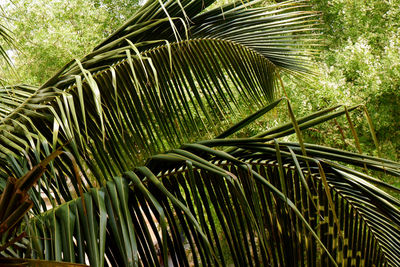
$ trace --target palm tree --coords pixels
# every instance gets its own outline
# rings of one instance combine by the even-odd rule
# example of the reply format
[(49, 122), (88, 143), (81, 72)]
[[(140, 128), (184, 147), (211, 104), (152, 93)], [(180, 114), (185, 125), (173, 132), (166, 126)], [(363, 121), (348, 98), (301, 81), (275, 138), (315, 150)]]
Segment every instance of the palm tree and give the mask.
[[(323, 263), (328, 265), (399, 266), (400, 242), (398, 200), (386, 192), (400, 190), (366, 174), (365, 170), (400, 176), (399, 163), (360, 154), (304, 143), (301, 131), (328, 120), (347, 114), (358, 107), (333, 107), (298, 119), (294, 118), (288, 99), (275, 99), (279, 86), (281, 73), (308, 76), (308, 60), (318, 44), (319, 13), (308, 10), (307, 2), (289, 1), (266, 6), (262, 1), (240, 2), (212, 9), (213, 0), (175, 0), (167, 1), (149, 0), (128, 22), (81, 60), (73, 60), (39, 88), (21, 85), (1, 89), (0, 124), (0, 175), (4, 189), (7, 177), (21, 177), (36, 164), (44, 170), (42, 159), (63, 153), (48, 165), (48, 169), (29, 192), (32, 209), (24, 224), (2, 235), (3, 242), (15, 233), (25, 232), (26, 236), (17, 240), (1, 252), (3, 256), (83, 263), (99, 266), (229, 265), (317, 266)], [(235, 138), (231, 136), (281, 103), (287, 103), (290, 122), (248, 138)], [(299, 143), (278, 141), (295, 133)], [(253, 115), (243, 118), (250, 111), (256, 111)]]

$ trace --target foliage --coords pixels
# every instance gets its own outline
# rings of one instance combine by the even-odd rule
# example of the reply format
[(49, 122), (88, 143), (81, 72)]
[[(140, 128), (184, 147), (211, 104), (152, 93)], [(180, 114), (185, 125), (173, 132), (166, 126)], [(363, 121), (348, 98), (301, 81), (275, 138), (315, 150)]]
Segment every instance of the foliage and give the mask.
[[(167, 17), (160, 3), (150, 2), (121, 28), (80, 61), (71, 61), (16, 109), (3, 114), (2, 123), (6, 125), (7, 133), (1, 143), (4, 152), (0, 154), (0, 161), (11, 155), (16, 156), (27, 149), (32, 151), (32, 140), (24, 141), (28, 133), (40, 143), (44, 140), (54, 148), (69, 141), (74, 154), (82, 166), (90, 169), (99, 183), (106, 177), (117, 175), (141, 162), (148, 156), (200, 136), (205, 137), (221, 126), (220, 121), (234, 119), (243, 114), (244, 110), (262, 106), (272, 97), (276, 89), (276, 72), (280, 70), (306, 72), (307, 60), (303, 55), (307, 53), (310, 42), (299, 43), (295, 38), (300, 31), (311, 35), (318, 14), (310, 11), (295, 11), (306, 8), (303, 4), (289, 1), (280, 5), (256, 9), (251, 13), (245, 6), (227, 5), (222, 13), (220, 8), (200, 13), (206, 6), (195, 1), (189, 2), (184, 14), (179, 3), (171, 1)], [(261, 29), (268, 29), (268, 38), (259, 38)], [(26, 93), (27, 87), (17, 87), (13, 91), (21, 94)], [(251, 16), (261, 22), (256, 26), (245, 16)], [(19, 104), (11, 101), (5, 105), (12, 108)], [(180, 40), (187, 33), (192, 40)], [(174, 17), (187, 15), (179, 20)], [(282, 30), (286, 30), (282, 37)]]
[(3, 8), (9, 18), (4, 24), (13, 32), (14, 41), (17, 45), (17, 50), (13, 49), (12, 59), (15, 70), (6, 67), (2, 68), (1, 78), (12, 84), (23, 83), (34, 85), (39, 85), (43, 83), (72, 58), (79, 58), (88, 53), (96, 44), (109, 35), (113, 30), (124, 22), (137, 8), (137, 1), (120, 0), (116, 1), (89, 1), (83, 0), (61, 1), (29, 0), (18, 0), (7, 3)]
[[(26, 229), (30, 224), (22, 223), (23, 227), (20, 226), (23, 218), (27, 219), (27, 214), (34, 204), (28, 193), (31, 188), (35, 186), (37, 182), (46, 170), (47, 165), (55, 158), (64, 152), (57, 150), (50, 155), (45, 159), (35, 166), (28, 172), (18, 179), (14, 177), (9, 177), (0, 198), (0, 238), (1, 242), (0, 251), (4, 251), (7, 250), (12, 251), (11, 247), (19, 244), (22, 240), (26, 239), (27, 235)], [(13, 259), (9, 258), (0, 260), (2, 266), (23, 266), (40, 267), (53, 266), (64, 267), (87, 266), (85, 265), (60, 262), (51, 262), (32, 259)], [(25, 231), (20, 231), (25, 228)]]
[(1, 58), (3, 62), (1, 63), (6, 63), (8, 67), (9, 65), (10, 67), (10, 58), (6, 51), (7, 47), (14, 47), (14, 40), (11, 35), (9, 29), (7, 29), (7, 28), (3, 22), (5, 20), (6, 16), (4, 10), (0, 8), (0, 58)]
[[(105, 254), (112, 266), (158, 266), (160, 262), (171, 262), (175, 265), (189, 265), (192, 258), (195, 265), (225, 265), (232, 262), (235, 266), (254, 266), (268, 262), (274, 266), (317, 266), (321, 264), (334, 265), (329, 257), (337, 263), (380, 266), (386, 263), (393, 266), (398, 265), (399, 227), (399, 210), (392, 205), (399, 206), (400, 202), (361, 178), (363, 174), (346, 170), (346, 167), (321, 158), (329, 154), (336, 160), (358, 164), (369, 161), (368, 167), (376, 168), (378, 163), (390, 166), (399, 171), (400, 165), (396, 163), (358, 157), (326, 148), (322, 152), (320, 147), (307, 146), (307, 154), (320, 159), (309, 161), (313, 176), (307, 175), (307, 166), (298, 143), (282, 143), (275, 150), (273, 144), (264, 144), (265, 140), (213, 140), (188, 145), (161, 155), (152, 156), (145, 167), (139, 167), (107, 182), (105, 187), (93, 189), (84, 196), (85, 203), (90, 220), (86, 222), (81, 199), (70, 201), (35, 218), (32, 222), (32, 236), (44, 237), (32, 240), (37, 257), (41, 258), (83, 262), (83, 254), (87, 252), (91, 265), (102, 266)], [(225, 145), (235, 149), (229, 153), (208, 148)], [(50, 237), (47, 247), (53, 248), (50, 253), (45, 254), (46, 240)], [(277, 151), (282, 154), (282, 163), (276, 163)], [(223, 253), (223, 247), (229, 247), (229, 253)], [(340, 217), (336, 222), (333, 211)], [(324, 189), (325, 183), (329, 185), (329, 189)], [(373, 183), (382, 183), (372, 178)], [(291, 149), (297, 152), (291, 155)], [(78, 240), (75, 246), (73, 240)]]
[[(325, 24), (324, 38), (326, 38), (326, 46), (321, 52), (319, 63), (316, 67), (318, 78), (307, 84), (301, 84), (287, 83), (289, 97), (294, 100), (295, 110), (300, 114), (304, 114), (312, 110), (317, 110), (331, 105), (340, 104), (352, 105), (358, 103), (365, 103), (375, 124), (377, 135), (381, 143), (381, 149), (386, 157), (399, 160), (400, 156), (399, 121), (397, 117), (400, 111), (397, 104), (400, 96), (398, 92), (400, 77), (400, 41), (399, 22), (400, 15), (398, 7), (400, 1), (346, 1), (342, 0), (326, 1), (313, 0), (316, 9), (322, 11)], [(310, 140), (341, 147), (343, 143), (335, 123), (318, 128), (319, 134), (309, 132)], [(358, 133), (363, 141), (365, 150), (376, 154), (377, 152), (372, 140), (366, 134), (368, 127), (362, 120), (362, 116), (358, 115), (352, 118), (357, 122)], [(333, 142), (323, 136), (331, 136), (336, 133), (338, 140)], [(344, 127), (343, 121), (338, 123)]]
[[(80, 60), (72, 60), (38, 88), (23, 85), (3, 88), (0, 93), (5, 99), (0, 110), (0, 176), (4, 179), (8, 176), (20, 177), (62, 144), (70, 157), (54, 159), (35, 188), (29, 191), (33, 204), (32, 213), (27, 224), (29, 236), (2, 254), (8, 256), (82, 262), (87, 258), (91, 266), (161, 266), (170, 261), (176, 265), (258, 265), (268, 263), (275, 265), (292, 265), (296, 262), (303, 266), (336, 265), (343, 262), (350, 264), (384, 264), (395, 266), (399, 264), (399, 201), (375, 186), (380, 186), (391, 192), (400, 190), (358, 170), (364, 168), (395, 176), (400, 176), (400, 166), (397, 162), (305, 143), (301, 132), (358, 110), (359, 106), (346, 108), (336, 106), (296, 119), (289, 101), (285, 98), (274, 101), (282, 73), (305, 76), (309, 74), (309, 59), (318, 44), (319, 12), (308, 11), (308, 3), (301, 1), (288, 1), (267, 6), (261, 1), (234, 3), (223, 7), (209, 8), (213, 0), (152, 1), (147, 2), (122, 26)], [(282, 102), (286, 104), (289, 122), (266, 130), (250, 138), (234, 138), (230, 137)], [(284, 142), (285, 138), (294, 134), (299, 142)], [(258, 111), (242, 121), (243, 115), (251, 111)], [(70, 158), (74, 158), (78, 165), (71, 165)], [(45, 203), (44, 194), (51, 203)]]
[[(297, 143), (278, 143), (275, 138), (287, 136), (295, 132), (296, 125), (303, 130), (344, 114), (343, 108), (338, 107), (319, 112), (264, 132), (256, 137), (243, 139), (213, 139), (185, 145), (180, 149), (171, 150), (164, 154), (152, 156), (145, 166), (136, 168), (110, 180), (102, 188), (91, 188), (82, 198), (75, 198), (33, 218), (30, 223), (31, 248), (26, 251), (33, 251), (33, 256), (43, 259), (84, 262), (86, 252), (91, 265), (104, 266), (104, 253), (110, 266), (132, 266), (136, 265), (155, 266), (167, 261), (177, 265), (199, 264), (216, 265), (232, 263), (242, 266), (251, 266), (267, 262), (273, 265), (317, 266), (322, 263), (328, 265), (335, 265), (331, 260), (341, 264), (397, 266), (398, 261), (400, 202), (374, 185), (380, 185), (393, 192), (400, 190), (370, 176), (348, 168), (348, 164), (362, 166), (399, 176), (400, 167), (398, 163), (324, 147), (308, 144), (302, 150), (302, 145)], [(225, 133), (226, 138), (249, 123), (256, 117), (249, 117)], [(264, 113), (276, 106), (279, 100), (265, 108)]]

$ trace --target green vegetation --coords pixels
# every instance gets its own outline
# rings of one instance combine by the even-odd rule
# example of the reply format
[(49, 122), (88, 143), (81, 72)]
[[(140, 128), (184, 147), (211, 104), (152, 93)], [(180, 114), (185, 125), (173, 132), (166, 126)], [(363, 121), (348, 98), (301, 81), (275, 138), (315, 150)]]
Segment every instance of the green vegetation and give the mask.
[[(399, 106), (400, 96), (399, 92), (400, 84), (400, 12), (398, 8), (400, 2), (396, 0), (390, 1), (373, 0), (369, 1), (356, 0), (352, 1), (340, 0), (326, 1), (312, 0), (315, 10), (322, 11), (324, 23), (323, 27), (323, 34), (326, 45), (322, 48), (320, 58), (315, 68), (317, 78), (306, 84), (287, 84), (289, 97), (293, 100), (296, 112), (300, 115), (329, 106), (340, 104), (350, 105), (359, 104), (365, 104), (372, 118), (383, 155), (394, 160), (400, 160), (400, 133)], [(309, 132), (310, 141), (323, 143), (343, 148), (343, 141), (335, 124), (319, 126), (318, 131)], [(354, 117), (354, 118), (364, 151), (377, 155), (376, 148), (368, 132), (368, 127), (362, 113)], [(346, 128), (344, 121), (339, 121), (342, 127)], [(335, 136), (333, 140), (326, 136)], [(348, 145), (354, 142), (347, 140)], [(347, 134), (346, 138), (352, 136)]]
[(3, 24), (12, 32), (15, 46), (4, 45), (4, 49), (13, 49), (12, 55), (15, 72), (3, 64), (0, 78), (11, 84), (23, 83), (33, 85), (41, 85), (58, 71), (64, 65), (74, 58), (80, 58), (91, 51), (95, 45), (107, 37), (133, 14), (138, 7), (137, 1), (118, 0), (112, 1), (90, 0), (53, 1), (39, 0), (18, 0), (8, 2), (2, 7), (8, 19), (3, 19)]
[[(313, 70), (321, 69), (314, 80), (310, 72), (312, 55), (321, 44), (321, 13), (311, 10), (308, 1), (289, 1), (267, 4), (263, 1), (239, 2), (221, 7), (213, 0), (147, 1), (112, 34), (108, 31), (127, 17), (119, 9), (126, 1), (78, 2), (54, 7), (57, 15), (38, 16), (47, 2), (18, 1), (14, 4), (34, 10), (28, 24), (14, 22), (15, 31), (28, 31), (19, 40), (32, 55), (14, 57), (17, 72), (32, 84), (0, 87), (0, 255), (0, 264), (6, 264), (10, 258), (30, 258), (42, 260), (25, 262), (32, 266), (44, 266), (59, 261), (87, 264), (94, 266), (176, 266), (256, 266), (269, 264), (276, 266), (400, 266), (400, 201), (395, 197), (400, 189), (371, 176), (399, 179), (400, 164), (395, 161), (362, 154), (360, 150), (381, 154), (370, 144), (375, 144), (375, 110), (368, 125), (362, 120), (363, 108), (356, 100), (366, 100), (367, 107), (373, 107), (373, 90), (379, 90), (375, 78), (381, 75), (365, 63), (376, 64), (377, 55), (384, 62), (377, 43), (386, 43), (382, 38), (363, 37), (369, 42), (359, 40), (365, 34), (354, 26), (357, 20), (374, 30), (375, 24), (362, 21), (371, 18), (359, 3), (333, 1), (316, 3), (329, 23), (324, 33), (328, 42)], [(65, 44), (58, 54), (53, 43), (72, 35), (71, 50)], [(384, 154), (395, 158), (396, 151), (395, 142), (381, 147)], [(29, 45), (29, 40), (44, 36), (43, 47)], [(356, 11), (356, 18), (347, 14), (340, 23), (335, 19), (344, 11)], [(57, 29), (54, 36), (42, 31), (41, 22), (50, 29)], [(363, 146), (351, 138), (357, 129)], [(379, 138), (384, 131), (383, 122), (377, 128)], [(342, 125), (343, 133), (335, 135), (337, 124)], [(340, 36), (337, 28), (348, 25), (342, 32), (348, 36)], [(75, 24), (93, 26), (81, 31)], [(37, 64), (24, 64), (30, 58), (36, 58)], [(111, 23), (100, 23), (106, 17)]]

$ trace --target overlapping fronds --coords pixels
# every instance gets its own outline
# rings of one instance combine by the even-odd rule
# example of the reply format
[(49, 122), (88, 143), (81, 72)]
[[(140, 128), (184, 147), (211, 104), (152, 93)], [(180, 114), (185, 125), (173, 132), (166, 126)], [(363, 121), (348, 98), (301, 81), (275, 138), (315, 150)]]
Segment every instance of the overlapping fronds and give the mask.
[[(167, 262), (177, 265), (219, 265), (252, 266), (270, 264), (274, 266), (318, 266), (322, 264), (330, 266), (346, 265), (365, 266), (398, 266), (400, 235), (400, 201), (378, 187), (397, 193), (399, 189), (359, 171), (356, 167), (363, 167), (383, 173), (400, 176), (400, 164), (392, 161), (321, 146), (293, 143), (277, 142), (275, 137), (283, 137), (295, 133), (293, 123), (279, 126), (253, 138), (231, 139), (227, 137), (276, 105), (279, 99), (259, 113), (251, 116), (236, 125), (224, 134), (225, 138), (206, 140), (151, 157), (144, 167), (138, 167), (110, 180), (102, 187), (89, 189), (82, 199), (75, 194), (72, 199), (32, 218), (29, 224), (29, 242), (23, 242), (25, 249), (8, 252), (21, 257), (32, 257), (41, 259), (85, 263), (86, 256), (91, 266), (163, 266)], [(346, 109), (336, 111), (338, 107), (317, 112), (297, 120), (299, 128), (305, 129), (344, 114)], [(71, 179), (70, 183), (77, 187), (79, 182)], [(65, 184), (64, 190), (71, 190)]]
[[(239, 43), (256, 51), (265, 56), (277, 66), (283, 69), (296, 72), (309, 72), (310, 56), (318, 52), (317, 47), (322, 44), (318, 32), (321, 22), (318, 12), (311, 11), (304, 8), (308, 6), (306, 1), (289, 1), (269, 6), (267, 9), (261, 5), (257, 8), (247, 9), (255, 4), (250, 3), (246, 5), (240, 6), (233, 4), (223, 8), (223, 13), (214, 10), (200, 14), (193, 19), (194, 25), (191, 30), (194, 36), (200, 36), (203, 38), (209, 38), (226, 39)], [(252, 35), (248, 32), (258, 31), (258, 35)]]
[(41, 143), (47, 143), (51, 150), (68, 142), (71, 150), (83, 168), (89, 169), (100, 183), (109, 178), (133, 167), (152, 154), (201, 138), (210, 138), (228, 121), (238, 120), (248, 110), (255, 110), (271, 100), (276, 90), (276, 78), (280, 70), (305, 72), (304, 57), (318, 45), (312, 37), (318, 23), (318, 13), (309, 11), (304, 1), (289, 1), (267, 7), (261, 2), (241, 2), (221, 8), (204, 11), (213, 1), (186, 0), (165, 2), (153, 0), (148, 2), (122, 27), (80, 61), (72, 61), (15, 109), (16, 100), (3, 108), (8, 111), (3, 113), (0, 122), (0, 160), (3, 172), (11, 174), (8, 157), (19, 157), (24, 154), (33, 155), (32, 148)]
[[(275, 107), (281, 100), (268, 104), (273, 99), (280, 70), (305, 74), (307, 67), (306, 59), (316, 46), (315, 31), (319, 24), (318, 13), (307, 11), (306, 1), (287, 1), (267, 7), (260, 1), (238, 3), (215, 9), (207, 9), (214, 1), (167, 1), (149, 0), (130, 20), (83, 59), (72, 61), (38, 89), (25, 86), (3, 89), (0, 110), (0, 177), (20, 177), (62, 144), (66, 152), (49, 165), (37, 187), (28, 192), (34, 206), (27, 227), (28, 238), (2, 252), (3, 255), (85, 263), (87, 259), (91, 266), (164, 266), (168, 264), (188, 266), (222, 265), (249, 266), (270, 264), (274, 266), (399, 265), (400, 227), (399, 201), (378, 187), (398, 192), (396, 188), (357, 170), (361, 167), (400, 177), (400, 165), (396, 162), (304, 143), (301, 137), (302, 130), (345, 114), (359, 107), (344, 108), (336, 106), (296, 120), (288, 102), (290, 122), (265, 131), (252, 138), (238, 139), (228, 137)], [(229, 122), (239, 120), (249, 110), (258, 112), (225, 131)], [(276, 139), (296, 133), (300, 143), (280, 142)], [(0, 180), (0, 186), (5, 186), (5, 180)], [(175, 149), (185, 142), (192, 143)]]
[[(234, 152), (228, 153), (210, 148), (216, 145), (223, 147), (224, 140), (212, 140), (190, 145), (150, 158), (145, 167), (139, 167), (107, 182), (105, 187), (91, 190), (84, 195), (86, 215), (80, 198), (73, 200), (34, 218), (30, 230), (33, 257), (51, 260), (63, 260), (83, 263), (87, 254), (92, 266), (159, 266), (168, 262), (178, 266), (218, 265), (253, 266), (269, 263), (273, 266), (333, 266), (337, 264), (343, 266), (395, 266), (399, 265), (400, 223), (399, 201), (373, 185), (377, 180), (358, 172), (324, 158), (322, 153), (315, 157), (303, 157), (297, 143), (279, 143), (278, 147), (251, 139), (228, 141), (230, 148), (235, 147)], [(371, 157), (368, 167), (384, 166), (399, 171), (400, 164)], [(361, 158), (353, 158), (352, 164), (363, 165), (366, 161)], [(334, 218), (329, 198), (334, 200), (334, 208), (338, 221)], [(324, 147), (326, 154), (338, 151)], [(312, 148), (306, 147), (307, 153), (312, 155)], [(339, 160), (346, 164), (350, 161)], [(276, 159), (279, 152), (281, 159)]]
[[(9, 177), (2, 191), (0, 198), (0, 253), (6, 250), (14, 256), (16, 255), (13, 251), (12, 247), (24, 246), (21, 242), (25, 240), (27, 233), (21, 225), (22, 224), (26, 226), (26, 221), (21, 223), (23, 218), (27, 219), (26, 215), (32, 207), (34, 202), (33, 202), (28, 193), (36, 184), (46, 170), (47, 165), (55, 158), (64, 153), (58, 149), (35, 166), (21, 177), (19, 178)], [(51, 264), (36, 260), (6, 259), (0, 259), (0, 265), (13, 266), (43, 266), (41, 267), (50, 266), (83, 266), (78, 264), (68, 264), (59, 262)]]

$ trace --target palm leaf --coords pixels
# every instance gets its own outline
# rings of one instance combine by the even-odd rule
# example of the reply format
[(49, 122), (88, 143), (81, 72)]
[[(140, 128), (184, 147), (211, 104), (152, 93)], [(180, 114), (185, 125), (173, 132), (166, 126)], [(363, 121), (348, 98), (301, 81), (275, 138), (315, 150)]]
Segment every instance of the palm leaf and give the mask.
[[(396, 266), (398, 262), (399, 232), (399, 201), (372, 184), (383, 186), (390, 190), (400, 190), (350, 168), (345, 165), (365, 166), (399, 175), (400, 164), (391, 161), (325, 147), (304, 144), (308, 157), (304, 156), (298, 143), (269, 143), (274, 140), (268, 134), (263, 137), (243, 139), (217, 139), (189, 145), (150, 158), (146, 165), (109, 180), (104, 187), (89, 190), (83, 197), (87, 214), (80, 198), (74, 198), (44, 213), (39, 214), (31, 219), (30, 248), (18, 250), (19, 257), (35, 257), (48, 260), (59, 260), (85, 263), (86, 254), (91, 265), (129, 266), (133, 265), (158, 266), (168, 261), (176, 265), (229, 265), (257, 265), (261, 264), (310, 266), (343, 264)], [(346, 113), (329, 109), (298, 119), (299, 127), (306, 128)], [(294, 133), (293, 124), (269, 131), (279, 136), (286, 136)], [(339, 223), (335, 221), (327, 195), (329, 189)], [(233, 128), (237, 130), (246, 124), (245, 120)], [(212, 147), (229, 148), (224, 152)], [(252, 115), (247, 120), (253, 120), (258, 115)]]
[[(400, 202), (354, 173), (349, 173), (340, 164), (330, 165), (328, 161), (320, 159), (340, 222), (340, 229), (345, 235), (341, 238), (333, 218), (318, 167), (315, 159), (303, 157), (300, 150), (297, 157), (302, 175), (308, 178), (306, 184), (300, 181), (299, 169), (295, 167), (292, 155), (285, 151), (297, 144), (279, 144), (283, 163), (277, 163), (275, 147), (259, 142), (243, 142), (239, 140), (235, 146), (242, 149), (235, 156), (197, 144), (187, 145), (181, 149), (152, 157), (145, 166), (108, 181), (106, 187), (92, 190), (84, 195), (88, 215), (84, 214), (80, 198), (65, 203), (32, 219), (31, 223), (36, 241), (31, 256), (52, 260), (61, 260), (83, 262), (84, 258), (80, 254), (87, 254), (91, 265), (131, 266), (136, 265), (157, 266), (169, 260), (177, 265), (200, 264), (215, 265), (232, 263), (236, 265), (256, 265), (268, 262), (273, 265), (293, 266), (336, 265), (332, 262), (360, 265), (398, 265), (400, 238), (399, 230), (400, 214), (398, 209)], [(286, 194), (281, 193), (282, 187), (279, 171), (282, 167), (286, 189)], [(64, 238), (57, 238), (57, 225), (63, 229)], [(101, 256), (102, 246), (106, 248), (107, 261)], [(309, 187), (312, 192), (312, 200), (304, 188)], [(305, 161), (310, 163), (311, 176), (306, 166)], [(311, 201), (316, 201), (318, 210), (311, 205)], [(43, 249), (48, 241), (49, 254)], [(74, 239), (80, 242), (59, 242)], [(102, 217), (109, 218), (102, 223)], [(54, 236), (49, 241), (46, 236)], [(168, 254), (162, 252), (167, 248)], [(395, 169), (400, 169), (397, 163)]]
[[(57, 159), (49, 165), (38, 185), (28, 192), (34, 205), (28, 222), (29, 238), (21, 240), (17, 248), (10, 248), (3, 252), (3, 256), (28, 257), (50, 260), (86, 263), (86, 258), (92, 266), (161, 266), (171, 262), (175, 265), (230, 265), (249, 266), (269, 263), (276, 266), (365, 265), (399, 265), (399, 201), (374, 185), (383, 186), (387, 190), (399, 190), (356, 170), (362, 166), (396, 176), (400, 175), (400, 165), (395, 162), (310, 144), (279, 142), (277, 138), (285, 137), (342, 115), (356, 107), (341, 110), (339, 106), (296, 119), (291, 115), (293, 121), (266, 131), (252, 138), (227, 138), (267, 112), (280, 101), (267, 105), (276, 95), (276, 80), (281, 70), (301, 74), (307, 73), (308, 59), (317, 45), (318, 13), (309, 11), (304, 1), (288, 1), (266, 7), (259, 1), (232, 4), (216, 9), (207, 9), (214, 1), (154, 1), (148, 2), (123, 26), (81, 60), (73, 60), (38, 89), (22, 86), (14, 88), (15, 98), (10, 97), (1, 102), (0, 176), (22, 176), (44, 157), (66, 143), (67, 157)], [(245, 109), (255, 111), (260, 111), (226, 130), (228, 124), (241, 119)], [(201, 141), (174, 149), (181, 144), (195, 140)], [(11, 88), (5, 88), (1, 93), (9, 95)], [(220, 138), (208, 140), (212, 135)]]
[[(276, 90), (276, 73), (281, 69), (305, 71), (302, 55), (311, 49), (314, 42), (298, 42), (299, 34), (312, 32), (315, 28), (317, 12), (301, 11), (307, 8), (301, 1), (290, 1), (264, 8), (259, 1), (225, 6), (222, 13), (220, 9), (202, 12), (213, 1), (201, 3), (197, 1), (171, 1), (164, 3), (150, 0), (130, 21), (83, 59), (79, 61), (72, 61), (16, 108), (14, 103), (9, 105), (0, 122), (0, 128), (4, 137), (0, 142), (2, 149), (0, 156), (4, 172), (11, 173), (5, 160), (9, 156), (17, 157), (30, 150), (32, 143), (47, 142), (54, 150), (57, 145), (70, 142), (70, 148), (81, 165), (91, 170), (100, 182), (140, 163), (148, 156), (200, 137), (212, 137), (224, 123), (240, 119), (244, 107), (251, 110), (264, 105), (271, 100)], [(263, 31), (271, 30), (270, 39), (256, 37)], [(282, 36), (283, 43), (276, 42)], [(239, 35), (238, 30), (247, 30)], [(290, 43), (298, 43), (293, 48)]]

